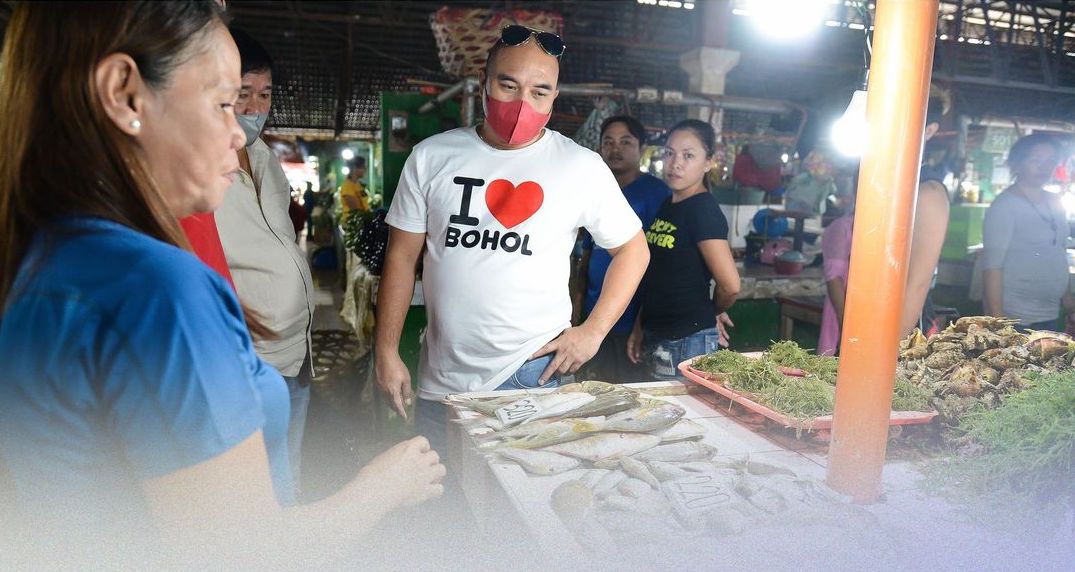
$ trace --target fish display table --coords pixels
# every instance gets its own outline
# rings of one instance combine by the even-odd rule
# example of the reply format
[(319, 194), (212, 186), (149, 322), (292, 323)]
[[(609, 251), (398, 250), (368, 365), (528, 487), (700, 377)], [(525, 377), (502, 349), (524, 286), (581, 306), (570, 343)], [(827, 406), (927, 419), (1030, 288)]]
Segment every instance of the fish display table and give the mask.
[[(595, 471), (586, 464), (562, 473), (546, 476), (528, 474), (520, 465), (503, 459), (479, 447), (481, 438), (472, 434), (465, 428), (467, 420), (482, 419), (481, 415), (462, 406), (452, 404), (450, 416), (455, 418), (449, 424), (448, 469), (458, 475), (464, 495), (477, 520), (482, 526), (495, 528), (522, 527), (538, 547), (550, 554), (569, 555), (573, 553), (583, 554), (587, 549), (579, 542), (578, 529), (572, 530), (554, 508), (554, 494), (561, 485), (573, 481), (585, 480), (583, 474)], [(723, 415), (708, 392), (701, 393), (691, 384), (676, 382), (651, 382), (626, 386), (679, 406), (686, 412), (682, 417), (704, 428), (705, 432), (699, 440), (689, 442), (716, 449), (716, 459), (742, 463), (758, 454), (783, 466), (792, 465), (795, 472), (805, 464), (816, 472), (821, 467), (742, 426)], [(464, 397), (478, 398), (518, 394), (521, 399), (527, 392), (470, 393)], [(661, 483), (662, 487), (656, 487), (656, 494), (668, 493), (666, 483)]]

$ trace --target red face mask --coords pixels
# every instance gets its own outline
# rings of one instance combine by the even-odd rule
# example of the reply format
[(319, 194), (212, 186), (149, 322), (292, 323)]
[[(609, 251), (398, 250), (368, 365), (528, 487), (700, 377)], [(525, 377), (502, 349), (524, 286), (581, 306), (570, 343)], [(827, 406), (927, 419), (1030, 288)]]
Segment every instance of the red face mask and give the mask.
[(546, 125), (551, 117), (551, 112), (544, 114), (538, 112), (528, 103), (520, 99), (512, 102), (504, 102), (491, 98), (487, 92), (484, 99), (485, 115), (485, 121), (500, 139), (511, 145), (518, 145), (534, 139)]

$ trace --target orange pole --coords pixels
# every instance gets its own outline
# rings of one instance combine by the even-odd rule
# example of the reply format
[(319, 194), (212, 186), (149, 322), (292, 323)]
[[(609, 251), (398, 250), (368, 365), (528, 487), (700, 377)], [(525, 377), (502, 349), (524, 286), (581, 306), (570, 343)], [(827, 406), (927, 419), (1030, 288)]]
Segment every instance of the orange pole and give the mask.
[(879, 494), (888, 434), (888, 428), (898, 349), (900, 320), (906, 282), (913, 214), (916, 201), (926, 107), (932, 67), (939, 0), (877, 0), (872, 60), (867, 99), (868, 141), (861, 162), (833, 423), (826, 482), (834, 489), (851, 496), (856, 503), (872, 502)]

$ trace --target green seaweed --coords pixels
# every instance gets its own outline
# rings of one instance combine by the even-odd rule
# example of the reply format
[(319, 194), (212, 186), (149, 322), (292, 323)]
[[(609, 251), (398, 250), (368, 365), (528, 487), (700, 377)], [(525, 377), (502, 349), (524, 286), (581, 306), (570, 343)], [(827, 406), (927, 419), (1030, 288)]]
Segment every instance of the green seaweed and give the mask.
[(927, 466), (928, 481), (936, 488), (946, 486), (949, 493), (968, 499), (1003, 496), (1012, 498), (1036, 500), (1056, 506), (1059, 500), (1075, 504), (1075, 490), (1070, 477), (1075, 473), (1075, 371), (1042, 375), (1025, 391), (1009, 395), (997, 408), (977, 410), (964, 417), (956, 429), (962, 432), (963, 451), (951, 458), (936, 461)]
[(915, 384), (900, 376), (897, 376), (894, 386), (894, 392), (892, 402), (892, 409), (896, 411), (929, 411), (931, 407), (932, 392), (927, 388)]

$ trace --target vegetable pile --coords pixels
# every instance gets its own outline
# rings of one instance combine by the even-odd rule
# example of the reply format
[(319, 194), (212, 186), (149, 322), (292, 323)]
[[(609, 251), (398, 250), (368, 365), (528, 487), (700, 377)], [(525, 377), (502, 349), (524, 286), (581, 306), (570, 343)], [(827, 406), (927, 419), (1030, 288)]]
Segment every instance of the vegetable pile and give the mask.
[[(754, 400), (798, 422), (801, 427), (808, 427), (810, 419), (832, 414), (838, 363), (837, 357), (812, 355), (792, 341), (775, 342), (762, 356), (755, 358), (727, 350), (720, 350), (694, 360), (693, 368), (716, 377), (728, 388), (746, 394)], [(898, 378), (892, 408), (899, 411), (929, 411), (929, 393)]]

